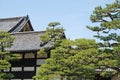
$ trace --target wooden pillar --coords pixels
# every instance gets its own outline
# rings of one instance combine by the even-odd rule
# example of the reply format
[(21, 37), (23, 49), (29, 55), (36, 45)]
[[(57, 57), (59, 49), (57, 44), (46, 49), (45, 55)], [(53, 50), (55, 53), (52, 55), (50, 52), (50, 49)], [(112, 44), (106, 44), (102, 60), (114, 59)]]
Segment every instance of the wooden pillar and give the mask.
[[(10, 74), (11, 73), (12, 65), (11, 66), (9, 69)], [(13, 53), (9, 52), (11, 53), (9, 54), (15, 54)], [(11, 62), (10, 61), (10, 63), (11, 63)]]
[[(35, 59), (34, 71), (34, 72), (36, 76), (37, 64), (37, 51), (34, 53)], [(34, 80), (35, 80), (35, 79), (34, 78)]]
[[(10, 74), (12, 70), (12, 64), (10, 68), (9, 69)], [(13, 53), (9, 52), (11, 53), (9, 54), (15, 54)], [(11, 80), (10, 78), (9, 80)]]
[(34, 68), (36, 74), (37, 61), (37, 53), (36, 51), (34, 55), (35, 57), (35, 63)]
[[(25, 53), (22, 53), (22, 66), (21, 64), (22, 70), (22, 74), (24, 71), (24, 63), (23, 63), (25, 59)], [(20, 79), (23, 80), (23, 78)]]

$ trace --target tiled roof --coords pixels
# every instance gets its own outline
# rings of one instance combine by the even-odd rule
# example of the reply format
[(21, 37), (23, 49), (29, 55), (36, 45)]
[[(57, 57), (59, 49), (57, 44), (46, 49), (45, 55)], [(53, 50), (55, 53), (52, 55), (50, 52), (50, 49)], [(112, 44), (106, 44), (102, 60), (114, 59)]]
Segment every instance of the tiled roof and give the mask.
[[(28, 16), (24, 16), (22, 17), (6, 18), (0, 19), (0, 30), (10, 32), (11, 35), (15, 37), (15, 41), (14, 39), (13, 44), (11, 48), (7, 48), (6, 50), (8, 51), (15, 52), (23, 52), (38, 51), (40, 48), (45, 47), (51, 47), (53, 43), (53, 42), (50, 41), (45, 44), (43, 44), (43, 43), (40, 39), (40, 35), (45, 34), (45, 31), (34, 31), (31, 24), (30, 20)], [(31, 26), (29, 26), (31, 29), (31, 31), (23, 32), (19, 32), (22, 30), (26, 23), (27, 23)]]
[(47, 43), (47, 44), (43, 46), (43, 44), (41, 47), (42, 41), (40, 39), (40, 35), (44, 34), (46, 32), (44, 31), (38, 31), (40, 32), (36, 31), (38, 32), (24, 32), (12, 33), (11, 35), (15, 37), (15, 39), (13, 43), (13, 46), (9, 49), (7, 49), (8, 51), (15, 52), (32, 51), (36, 51), (40, 49), (42, 47), (50, 46), (51, 44), (52, 43)]
[(4, 31), (8, 31), (12, 29), (21, 19), (21, 17), (17, 17), (15, 18), (8, 18), (0, 19), (0, 30)]
[(29, 17), (27, 16), (22, 16), (24, 17), (20, 17), (6, 18), (0, 19), (0, 30), (10, 32), (19, 32), (23, 27), (29, 19)]

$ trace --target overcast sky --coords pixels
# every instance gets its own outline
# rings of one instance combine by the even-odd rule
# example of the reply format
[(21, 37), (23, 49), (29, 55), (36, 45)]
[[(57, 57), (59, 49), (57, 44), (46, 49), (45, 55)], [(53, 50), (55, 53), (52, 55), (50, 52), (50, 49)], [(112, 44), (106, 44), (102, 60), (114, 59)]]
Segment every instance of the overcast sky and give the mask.
[(35, 31), (41, 31), (45, 30), (49, 22), (56, 22), (56, 21), (61, 23), (61, 26), (65, 28), (66, 29), (65, 33), (67, 37), (67, 38), (71, 39), (82, 38), (92, 38), (93, 34), (90, 30), (86, 29), (86, 25), (93, 25), (89, 19), (90, 15), (91, 15), (93, 10), (96, 6), (100, 6), (100, 5), (104, 7), (105, 5), (106, 4), (114, 2), (116, 0), (0, 0), (0, 18), (16, 17), (29, 15), (31, 22), (32, 26), (34, 27)]

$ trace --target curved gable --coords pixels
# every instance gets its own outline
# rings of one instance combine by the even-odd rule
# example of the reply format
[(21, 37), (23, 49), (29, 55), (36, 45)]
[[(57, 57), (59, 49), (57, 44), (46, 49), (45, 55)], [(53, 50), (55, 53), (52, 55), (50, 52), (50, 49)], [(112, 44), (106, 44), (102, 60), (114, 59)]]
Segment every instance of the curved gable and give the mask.
[(22, 16), (24, 17), (20, 17), (6, 18), (0, 19), (0, 30), (12, 33), (17, 32), (31, 31), (35, 31), (34, 30), (31, 24), (30, 20), (28, 16)]

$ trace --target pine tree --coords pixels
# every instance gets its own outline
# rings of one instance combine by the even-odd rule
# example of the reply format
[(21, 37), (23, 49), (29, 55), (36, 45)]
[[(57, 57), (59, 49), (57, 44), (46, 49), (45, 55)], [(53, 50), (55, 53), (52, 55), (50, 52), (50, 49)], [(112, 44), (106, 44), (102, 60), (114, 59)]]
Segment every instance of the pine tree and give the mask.
[[(50, 24), (49, 22), (47, 29), (46, 27), (46, 31), (45, 34), (40, 36), (40, 38), (42, 41), (43, 42), (42, 45), (46, 45), (48, 42), (50, 45), (45, 47), (41, 49), (40, 50), (38, 53), (39, 54), (48, 54), (48, 52), (50, 52), (50, 56), (48, 57), (51, 57), (51, 50), (55, 49), (57, 46), (60, 46), (60, 44), (62, 41), (62, 39), (65, 39), (64, 31), (65, 31), (61, 26), (60, 28), (60, 23), (58, 22), (51, 22)], [(51, 79), (51, 76), (49, 76), (53, 74), (49, 74), (48, 76), (48, 71), (49, 73), (51, 69), (49, 69), (50, 67), (50, 65), (46, 64), (42, 64), (44, 65), (41, 65), (35, 77), (36, 79), (45, 80)]]
[(19, 56), (14, 54), (10, 54), (10, 52), (8, 51), (6, 51), (6, 49), (11, 47), (14, 39), (14, 37), (12, 37), (9, 33), (2, 31), (0, 31), (0, 80), (9, 79), (15, 76), (10, 73), (6, 73), (5, 71), (11, 67), (10, 60), (16, 59), (20, 57)]
[(99, 45), (98, 51), (99, 49), (98, 53), (99, 52), (98, 58), (99, 60), (97, 66), (95, 67), (101, 70), (100, 73), (99, 71), (100, 76), (107, 77), (112, 77), (114, 75), (118, 75), (120, 72), (120, 32), (119, 34), (120, 30), (120, 2), (117, 0), (114, 3), (110, 4), (106, 4), (106, 6), (107, 7), (103, 8), (100, 6), (96, 7), (91, 16), (90, 19), (93, 23), (97, 23), (101, 26), (87, 26), (88, 29), (92, 30), (92, 31), (97, 33), (97, 34), (93, 36), (100, 40), (101, 41), (97, 44)]
[(52, 49), (51, 52), (51, 57), (48, 59), (47, 59), (45, 64), (41, 65), (37, 73), (35, 78), (38, 80), (56, 80), (58, 78), (61, 80), (67, 79), (68, 80), (76, 80), (81, 78), (92, 79), (95, 77), (95, 65), (96, 65), (98, 61), (97, 57), (98, 53), (97, 52), (97, 48), (96, 50), (97, 46), (95, 40), (83, 39), (79, 39), (73, 40), (65, 39), (67, 40), (63, 40), (59, 45), (60, 46), (56, 46), (56, 48)]
[(96, 74), (95, 69), (95, 67), (98, 61), (97, 57), (98, 53), (97, 49), (97, 45), (95, 41), (95, 40), (90, 39), (86, 39), (82, 38), (84, 39), (75, 39), (74, 42), (74, 47), (72, 47), (74, 51), (74, 56), (73, 54), (66, 60), (68, 64), (72, 64), (70, 65), (74, 67), (71, 68), (72, 73), (73, 71), (74, 77), (74, 78), (71, 76), (68, 77), (71, 78), (67, 80), (79, 80), (81, 78), (86, 80), (87, 79), (93, 80), (95, 77), (95, 72)]
[[(54, 43), (52, 47), (51, 46), (50, 54), (51, 54), (50, 58), (47, 59), (45, 64), (41, 65), (35, 77), (33, 77), (37, 79), (38, 80), (53, 80), (58, 78), (62, 80), (64, 79), (71, 80), (76, 80), (80, 78), (93, 79), (94, 77), (95, 71), (95, 64), (96, 64), (98, 59), (97, 58), (97, 46), (95, 40), (83, 39), (79, 39), (73, 40), (65, 39), (59, 36), (58, 38), (58, 35), (62, 35), (64, 30), (61, 28), (57, 29), (55, 27), (49, 28), (47, 28), (46, 33), (47, 34), (43, 35), (40, 37), (46, 45), (49, 42), (53, 41)], [(44, 48), (39, 51), (39, 54), (47, 54), (47, 52), (48, 48)], [(61, 30), (61, 29), (62, 29), (62, 33)]]
[(54, 49), (55, 47), (59, 46), (60, 42), (61, 44), (62, 39), (66, 39), (65, 38), (64, 30), (65, 31), (61, 26), (60, 28), (60, 23), (58, 22), (51, 22), (48, 24), (48, 28), (47, 26), (45, 34), (41, 35), (40, 38), (42, 42), (41, 46), (42, 45), (44, 45), (48, 43), (51, 45), (45, 47), (41, 49), (39, 49), (41, 50), (37, 53), (40, 54), (44, 53), (42, 54), (46, 53), (50, 50)]

